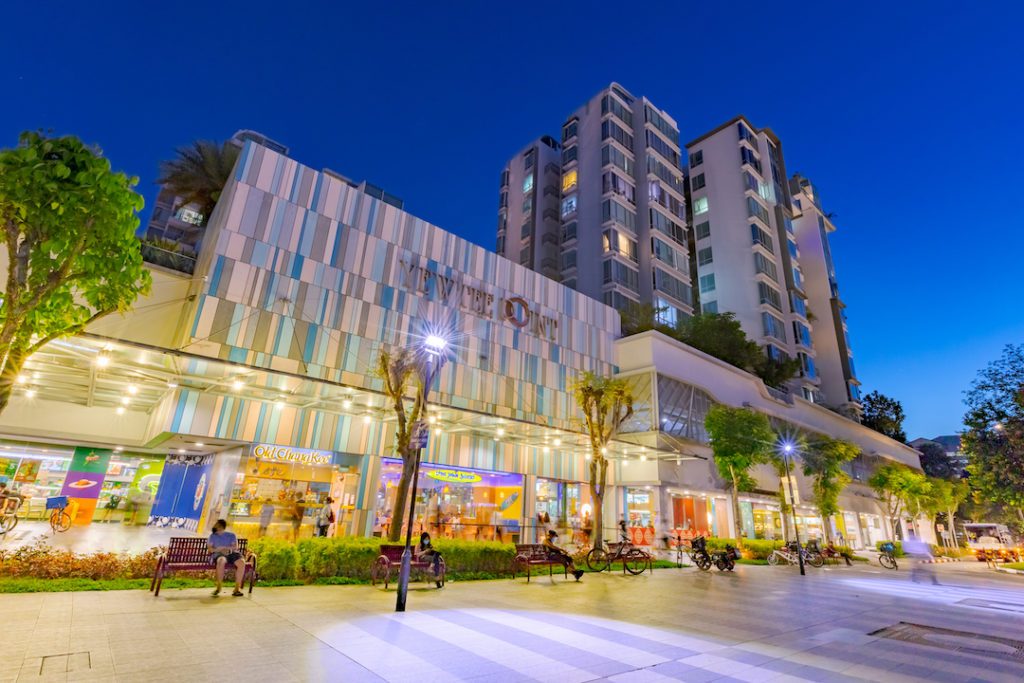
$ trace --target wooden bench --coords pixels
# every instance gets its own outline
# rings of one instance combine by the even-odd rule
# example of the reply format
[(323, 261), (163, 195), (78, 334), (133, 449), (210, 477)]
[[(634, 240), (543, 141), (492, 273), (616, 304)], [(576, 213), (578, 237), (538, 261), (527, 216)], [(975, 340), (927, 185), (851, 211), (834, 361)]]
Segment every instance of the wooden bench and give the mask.
[[(375, 586), (378, 581), (382, 581), (385, 591), (391, 581), (391, 573), (394, 568), (397, 577), (401, 567), (401, 558), (406, 546), (397, 544), (381, 544), (380, 549), (380, 554), (371, 568), (371, 584)], [(429, 571), (432, 580), (438, 583), (438, 588), (444, 587), (446, 579), (446, 565), (443, 556), (440, 561), (437, 576), (433, 575), (433, 560), (424, 561), (416, 560), (414, 548), (410, 564), (410, 571), (418, 571), (422, 576)]]
[(547, 565), (549, 569), (549, 576), (552, 576), (553, 566), (563, 566), (564, 577), (568, 578), (568, 569), (561, 559), (555, 555), (541, 544), (515, 544), (516, 554), (512, 564), (512, 578), (516, 578), (517, 568), (524, 568), (529, 582), (531, 577), (531, 567)]
[[(194, 537), (172, 537), (166, 550), (159, 555), (150, 588), (156, 598), (159, 594), (162, 580), (177, 571), (215, 571), (208, 545), (207, 539)], [(256, 556), (247, 550), (247, 538), (237, 540), (238, 551), (243, 557), (246, 563), (243, 581), (248, 580), (248, 591), (251, 595), (255, 582), (258, 578)], [(233, 577), (234, 568), (227, 567), (225, 573), (229, 577)]]

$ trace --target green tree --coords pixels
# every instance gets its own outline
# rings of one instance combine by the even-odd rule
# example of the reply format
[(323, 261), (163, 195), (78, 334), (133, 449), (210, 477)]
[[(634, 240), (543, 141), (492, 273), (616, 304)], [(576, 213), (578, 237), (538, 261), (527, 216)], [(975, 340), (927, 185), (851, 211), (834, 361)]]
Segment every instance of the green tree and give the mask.
[(206, 140), (198, 140), (187, 146), (179, 147), (176, 151), (176, 158), (162, 162), (157, 183), (163, 185), (180, 197), (184, 205), (195, 204), (202, 215), (204, 224), (208, 221), (219, 198), (232, 173), (240, 151), (239, 147), (233, 142), (218, 143)]
[[(930, 514), (934, 517), (940, 514), (944, 514), (951, 539), (955, 539), (955, 519), (957, 510), (969, 496), (969, 487), (966, 481), (958, 479), (950, 479), (929, 477), (930, 488), (927, 508)], [(948, 541), (941, 536), (945, 545), (954, 545)]]
[(896, 531), (902, 512), (916, 504), (922, 485), (926, 483), (924, 475), (903, 464), (895, 463), (887, 463), (878, 467), (869, 479), (868, 484), (881, 498), (888, 521), (891, 538), (896, 539)]
[(920, 453), (920, 460), (923, 471), (929, 476), (946, 479), (959, 478), (961, 473), (955, 461), (950, 458), (942, 446), (934, 442), (925, 442), (917, 449)]
[(148, 292), (152, 279), (144, 267), (135, 233), (139, 223), (137, 212), (143, 207), (143, 198), (132, 190), (138, 179), (112, 170), (108, 160), (73, 136), (48, 137), (32, 131), (20, 135), (18, 146), (0, 151), (0, 224), (3, 228), (7, 271), (0, 309), (0, 412), (8, 405), (17, 378), (29, 356), (52, 340), (81, 332), (88, 324), (115, 311), (126, 311), (139, 296)]
[(968, 428), (962, 436), (962, 447), (968, 458), (969, 481), (976, 501), (1015, 511), (1020, 524), (1024, 527), (1024, 345), (1009, 345), (1004, 348), (1002, 356), (980, 371), (964, 399), (968, 408), (963, 421)]
[(606, 492), (607, 466), (606, 450), (609, 443), (618, 433), (622, 426), (633, 414), (635, 400), (630, 385), (623, 379), (600, 377), (587, 371), (573, 384), (572, 389), (577, 404), (584, 416), (584, 425), (590, 442), (591, 456), (589, 468), (591, 497), (593, 501), (594, 548), (601, 548), (603, 543), (603, 500)]
[(851, 442), (826, 436), (813, 441), (802, 452), (804, 474), (812, 478), (812, 488), (816, 504), (824, 526), (827, 540), (832, 541), (831, 525), (828, 519), (839, 512), (838, 499), (844, 488), (850, 483), (851, 478), (842, 467), (857, 457), (861, 451), (857, 445)]
[(902, 424), (905, 418), (903, 408), (900, 402), (877, 391), (873, 391), (864, 397), (862, 404), (863, 413), (861, 423), (866, 426), (901, 443), (906, 443), (906, 435), (902, 428)]
[[(396, 420), (394, 449), (396, 454), (402, 461), (402, 470), (396, 491), (391, 523), (388, 533), (388, 540), (393, 543), (400, 540), (404, 524), (409, 492), (416, 471), (417, 459), (417, 448), (412, 441), (416, 425), (423, 419), (427, 401), (426, 371), (422, 355), (409, 348), (400, 348), (392, 351), (382, 350), (379, 355), (375, 373), (382, 382), (386, 398), (391, 404)], [(412, 393), (411, 404), (409, 398)]]
[(753, 489), (756, 483), (750, 473), (752, 466), (769, 463), (776, 438), (766, 415), (744, 408), (735, 408), (717, 404), (709, 410), (705, 420), (705, 427), (708, 432), (716, 466), (721, 478), (730, 483), (734, 513), (734, 529), (736, 540), (742, 540), (739, 500), (739, 491)]

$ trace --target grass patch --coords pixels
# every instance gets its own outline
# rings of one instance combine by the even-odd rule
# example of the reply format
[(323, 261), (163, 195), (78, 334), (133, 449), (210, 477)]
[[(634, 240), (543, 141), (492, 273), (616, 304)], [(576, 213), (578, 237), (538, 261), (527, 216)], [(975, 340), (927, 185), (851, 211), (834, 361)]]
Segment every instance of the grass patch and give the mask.
[[(0, 578), (0, 593), (70, 592), (89, 591), (134, 590), (148, 590), (152, 579), (105, 579), (95, 580), (83, 578), (66, 578), (48, 579), (20, 578)], [(215, 585), (214, 580), (182, 578), (164, 578), (160, 591), (171, 589), (211, 588)], [(268, 587), (305, 585), (302, 582), (295, 580), (269, 580), (258, 582), (257, 586)], [(225, 585), (232, 583), (226, 580)]]
[(1015, 563), (1009, 563), (1004, 565), (1006, 568), (1024, 571), (1024, 562), (1019, 562)]
[(750, 559), (743, 558), (736, 560), (736, 564), (743, 565), (751, 565), (764, 566), (768, 565), (768, 561), (764, 559)]

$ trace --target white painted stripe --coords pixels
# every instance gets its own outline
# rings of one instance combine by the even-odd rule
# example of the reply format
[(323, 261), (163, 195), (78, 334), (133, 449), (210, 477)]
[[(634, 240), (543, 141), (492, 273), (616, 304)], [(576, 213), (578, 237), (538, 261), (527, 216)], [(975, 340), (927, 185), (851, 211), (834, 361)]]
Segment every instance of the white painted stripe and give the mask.
[(638, 668), (646, 667), (670, 661), (664, 657), (645, 652), (608, 640), (577, 632), (570, 629), (552, 625), (543, 619), (543, 613), (538, 613), (540, 618), (530, 618), (516, 613), (506, 612), (490, 609), (461, 610), (462, 612), (508, 627), (515, 628), (536, 635), (610, 659)]
[(460, 679), (425, 660), (408, 652), (400, 647), (372, 635), (352, 624), (346, 623), (336, 623), (329, 628), (312, 634), (331, 647), (382, 678), (391, 681), (408, 679), (413, 672), (417, 680), (443, 683), (454, 683)]
[(407, 614), (401, 616), (391, 615), (391, 619), (405, 626), (422, 632), (434, 638), (445, 641), (471, 652), (477, 656), (506, 667), (524, 675), (533, 675), (540, 669), (548, 674), (543, 679), (572, 682), (577, 683), (594, 679), (594, 674), (513, 644), (515, 636), (511, 633), (508, 640), (496, 638), (434, 616), (424, 613)]
[(682, 648), (698, 652), (706, 652), (731, 646), (731, 644), (689, 636), (667, 630), (658, 629), (638, 624), (618, 621), (595, 616), (575, 614), (571, 615), (563, 615), (575, 620), (618, 631), (624, 631), (630, 635), (658, 643)]

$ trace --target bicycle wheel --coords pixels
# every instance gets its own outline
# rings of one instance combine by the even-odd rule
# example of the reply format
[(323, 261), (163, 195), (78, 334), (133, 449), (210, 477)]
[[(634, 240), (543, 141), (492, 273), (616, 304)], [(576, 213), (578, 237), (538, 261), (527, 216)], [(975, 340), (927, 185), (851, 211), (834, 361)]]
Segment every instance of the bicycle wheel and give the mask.
[(50, 520), (50, 525), (54, 532), (63, 532), (69, 529), (72, 521), (70, 515), (62, 509), (56, 509), (51, 513)]
[(767, 558), (768, 564), (772, 566), (777, 566), (779, 562), (779, 556), (777, 552), (773, 551)]
[(895, 558), (887, 554), (883, 554), (879, 556), (879, 561), (882, 566), (889, 569), (896, 569), (897, 567)]
[(812, 552), (807, 554), (806, 561), (811, 567), (819, 568), (823, 566), (824, 562), (823, 556), (819, 553)]
[(645, 552), (638, 549), (634, 549), (629, 551), (624, 559), (624, 565), (626, 570), (633, 575), (638, 575), (644, 572), (648, 565), (649, 559)]
[(18, 519), (15, 515), (11, 514), (12, 515), (6, 515), (2, 518), (0, 518), (0, 534), (4, 534), (14, 529), (17, 525)]
[(699, 555), (695, 557), (695, 562), (698, 568), (703, 571), (709, 571), (712, 565), (712, 562), (709, 556), (705, 555)]
[(598, 548), (594, 548), (586, 555), (586, 565), (593, 571), (602, 571), (609, 568), (610, 564), (610, 556), (604, 549)]

